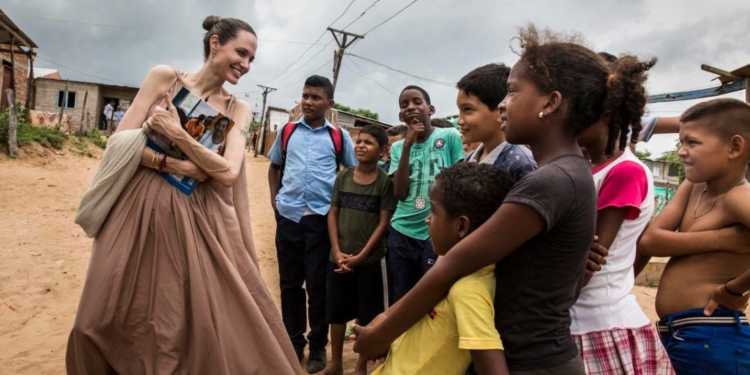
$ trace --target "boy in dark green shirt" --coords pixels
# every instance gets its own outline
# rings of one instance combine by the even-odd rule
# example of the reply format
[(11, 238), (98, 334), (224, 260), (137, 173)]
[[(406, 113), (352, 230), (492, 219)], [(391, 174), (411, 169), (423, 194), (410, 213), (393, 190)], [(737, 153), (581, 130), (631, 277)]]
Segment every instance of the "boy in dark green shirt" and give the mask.
[[(396, 204), (393, 194), (393, 186), (385, 171), (378, 167), (378, 161), (388, 149), (388, 138), (384, 130), (373, 125), (362, 128), (355, 144), (355, 154), (359, 164), (338, 174), (334, 185), (328, 221), (328, 227), (331, 244), (331, 255), (328, 270), (327, 297), (327, 320), (331, 326), (331, 340), (332, 360), (323, 371), (324, 375), (343, 374), (342, 355), (346, 323), (356, 318), (364, 326), (388, 307), (388, 291), (385, 261), (385, 235)], [(362, 361), (357, 364), (356, 374), (366, 374), (366, 363)]]

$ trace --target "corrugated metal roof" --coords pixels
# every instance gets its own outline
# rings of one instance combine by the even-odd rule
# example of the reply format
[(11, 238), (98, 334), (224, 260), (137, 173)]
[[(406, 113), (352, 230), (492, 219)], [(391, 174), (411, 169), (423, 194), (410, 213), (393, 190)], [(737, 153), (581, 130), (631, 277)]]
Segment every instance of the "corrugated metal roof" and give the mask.
[(39, 48), (8, 16), (0, 9), (0, 43), (11, 43), (12, 37), (15, 37), (15, 45), (31, 48)]

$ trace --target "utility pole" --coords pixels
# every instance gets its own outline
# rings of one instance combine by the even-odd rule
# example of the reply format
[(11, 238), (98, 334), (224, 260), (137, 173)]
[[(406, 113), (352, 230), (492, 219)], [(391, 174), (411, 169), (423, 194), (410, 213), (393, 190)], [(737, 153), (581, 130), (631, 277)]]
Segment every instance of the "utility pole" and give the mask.
[(263, 104), (262, 109), (260, 126), (261, 134), (259, 134), (259, 139), (260, 143), (259, 147), (255, 147), (255, 153), (254, 157), (257, 157), (259, 149), (265, 149), (266, 127), (264, 120), (266, 104), (266, 98), (269, 93), (277, 90), (276, 88), (268, 87), (269, 86), (257, 85), (263, 90), (262, 94), (263, 98)]
[[(364, 39), (364, 36), (347, 32), (345, 31), (334, 29), (329, 27), (328, 29), (332, 34), (336, 42), (339, 47), (338, 51), (334, 51), (333, 85), (334, 93), (336, 88), (338, 77), (346, 48), (350, 47), (357, 39)], [(341, 34), (341, 40), (337, 34)], [(351, 37), (350, 41), (347, 37)]]

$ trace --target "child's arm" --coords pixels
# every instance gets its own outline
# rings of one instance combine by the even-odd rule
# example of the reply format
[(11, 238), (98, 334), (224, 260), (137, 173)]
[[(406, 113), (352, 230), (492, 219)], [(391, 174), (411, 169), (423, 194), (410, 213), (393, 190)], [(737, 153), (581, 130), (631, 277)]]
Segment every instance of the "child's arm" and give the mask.
[(647, 265), (652, 257), (643, 253), (640, 243), (641, 238), (648, 229), (651, 224), (649, 223), (639, 237), (636, 247), (636, 257), (633, 264), (634, 272), (634, 277), (637, 277)]
[(379, 223), (378, 225), (370, 237), (367, 243), (360, 253), (355, 256), (348, 257), (342, 262), (348, 269), (352, 269), (364, 263), (375, 249), (380, 246), (382, 242), (393, 214), (393, 210), (381, 210)]
[[(517, 203), (504, 203), (485, 223), (456, 245), (420, 279), (416, 286), (401, 299), (398, 304), (388, 309), (387, 317), (376, 327), (359, 327), (358, 338), (354, 350), (368, 358), (377, 358), (388, 351), (391, 342), (413, 325), (445, 296), (453, 283), (461, 277), (470, 274), (507, 256), (546, 228), (546, 222), (539, 212), (530, 206)], [(497, 237), (506, 240), (498, 242)]]
[(504, 353), (502, 350), (471, 350), (470, 352), (476, 372), (481, 375), (508, 375), (509, 371)]
[[(627, 207), (608, 207), (597, 212), (597, 217), (596, 234), (598, 238), (598, 243), (607, 249), (609, 249), (614, 241), (624, 221), (626, 216), (631, 208)], [(591, 274), (586, 274), (583, 279), (582, 286), (587, 285), (593, 275)]]
[(656, 122), (653, 133), (656, 134), (662, 134), (679, 133), (680, 124), (679, 117), (659, 117)]
[[(747, 307), (750, 288), (750, 269), (730, 280), (715, 290), (704, 311), (704, 315), (711, 315), (718, 306), (722, 306), (728, 309), (743, 311)], [(724, 205), (729, 221), (738, 223), (742, 225), (746, 228), (750, 228), (750, 187), (746, 184), (731, 190), (725, 195), (725, 200)], [(750, 248), (750, 244), (746, 242), (745, 246)]]
[(338, 176), (335, 182), (332, 195), (331, 204), (327, 220), (329, 237), (331, 245), (331, 254), (339, 270), (349, 271), (343, 264), (344, 257), (341, 251), (340, 246), (338, 232), (339, 196), (339, 178)]
[[(410, 169), (410, 151), (414, 141), (412, 139), (408, 144), (408, 138), (403, 139), (401, 154), (397, 156), (393, 151), (391, 156), (392, 160), (391, 169), (393, 169), (395, 164), (397, 169), (393, 175), (393, 180), (394, 194), (395, 198), (402, 201), (408, 197)], [(395, 160), (398, 163), (394, 163)]]
[(694, 232), (675, 232), (679, 227), (685, 212), (694, 185), (686, 180), (678, 189), (673, 198), (658, 217), (657, 216), (641, 238), (639, 244), (643, 254), (649, 256), (664, 257), (688, 255), (713, 251), (723, 251), (746, 252), (750, 249), (737, 241), (735, 228), (724, 228), (717, 230)]

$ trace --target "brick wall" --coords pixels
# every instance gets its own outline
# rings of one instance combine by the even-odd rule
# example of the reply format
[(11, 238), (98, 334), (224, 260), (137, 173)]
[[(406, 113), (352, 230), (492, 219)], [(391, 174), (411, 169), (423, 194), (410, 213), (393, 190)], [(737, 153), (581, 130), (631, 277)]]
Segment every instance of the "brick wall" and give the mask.
[[(27, 92), (27, 84), (29, 64), (29, 60), (27, 56), (20, 52), (14, 53), (15, 70), (14, 74), (15, 76), (16, 90), (15, 94), (16, 100), (25, 104)], [(0, 60), (9, 64), (11, 63), (11, 53), (0, 53)], [(0, 49), (8, 49), (10, 45), (0, 43)], [(0, 87), (2, 87), (3, 81), (2, 73), (0, 70)], [(5, 96), (5, 93), (1, 94)]]
[[(94, 83), (68, 82), (68, 92), (76, 92), (75, 108), (64, 108), (64, 113), (72, 116), (73, 131), (77, 131), (81, 125), (82, 114), (83, 114), (84, 130), (89, 131), (96, 126), (98, 118), (98, 112), (100, 93), (99, 85)], [(60, 113), (60, 108), (57, 104), (60, 91), (65, 92), (66, 81), (45, 79), (35, 79), (36, 92), (35, 95), (35, 110), (40, 111), (54, 113)], [(84, 97), (87, 90), (88, 94), (85, 108), (83, 108)], [(89, 113), (89, 119), (87, 124), (86, 122), (85, 111)]]

